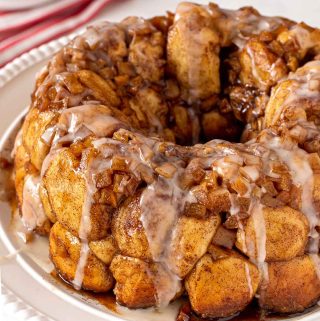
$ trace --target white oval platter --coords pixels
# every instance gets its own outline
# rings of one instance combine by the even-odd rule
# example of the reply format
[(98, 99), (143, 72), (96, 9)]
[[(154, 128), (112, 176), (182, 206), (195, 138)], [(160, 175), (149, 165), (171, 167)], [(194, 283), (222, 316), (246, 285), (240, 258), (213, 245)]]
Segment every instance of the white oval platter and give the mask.
[[(142, 321), (174, 321), (179, 304), (175, 304), (160, 312), (152, 309), (134, 311), (119, 307), (116, 314), (95, 302), (75, 293), (59, 283), (49, 274), (52, 270), (52, 266), (48, 256), (48, 246), (46, 238), (39, 238), (26, 247), (13, 232), (11, 222), (11, 211), (8, 204), (0, 201), (0, 270), (1, 274), (0, 311), (0, 320), (43, 321), (98, 321), (102, 320), (117, 321), (123, 320)], [(0, 142), (0, 151), (8, 151), (12, 142), (11, 138), (20, 121), (22, 111), (30, 100), (30, 94), (33, 88), (35, 75), (53, 54), (71, 38), (68, 36), (44, 45), (25, 54), (0, 70), (0, 134), (2, 138)], [(282, 1), (234, 0), (224, 1), (215, 1), (224, 7), (237, 8), (244, 5), (253, 5), (262, 12), (271, 15), (279, 14), (297, 20), (303, 20), (311, 24), (320, 25), (320, 2), (311, 0)], [(121, 1), (112, 5), (105, 10), (99, 18), (117, 21), (129, 15), (141, 15), (146, 17), (163, 13), (168, 9), (173, 10), (179, 1), (175, 0), (148, 1), (142, 0), (133, 0), (129, 1)], [(320, 308), (316, 308), (302, 316), (298, 316), (289, 320), (320, 321)], [(206, 3), (208, 1), (196, 1)]]

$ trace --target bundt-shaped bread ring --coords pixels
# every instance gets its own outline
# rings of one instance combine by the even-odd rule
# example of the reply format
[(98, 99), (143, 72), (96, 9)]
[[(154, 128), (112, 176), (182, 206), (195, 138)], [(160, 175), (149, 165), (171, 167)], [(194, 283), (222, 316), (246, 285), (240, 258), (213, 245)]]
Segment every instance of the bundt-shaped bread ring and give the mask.
[(60, 275), (77, 288), (105, 292), (113, 289), (119, 303), (131, 308), (162, 307), (183, 294), (189, 299), (193, 311), (201, 317), (227, 317), (242, 310), (256, 297), (263, 309), (288, 313), (301, 312), (320, 298), (319, 225), (320, 201), (320, 62), (317, 57), (320, 50), (320, 30), (281, 18), (262, 17), (255, 9), (246, 7), (236, 11), (224, 10), (213, 4), (202, 6), (190, 3), (181, 3), (174, 14), (147, 20), (135, 17), (128, 18), (119, 23), (103, 22), (90, 27), (56, 54), (38, 76), (30, 107), (16, 142), (15, 155), (15, 184), (22, 220), (29, 230), (49, 235), (51, 259)]

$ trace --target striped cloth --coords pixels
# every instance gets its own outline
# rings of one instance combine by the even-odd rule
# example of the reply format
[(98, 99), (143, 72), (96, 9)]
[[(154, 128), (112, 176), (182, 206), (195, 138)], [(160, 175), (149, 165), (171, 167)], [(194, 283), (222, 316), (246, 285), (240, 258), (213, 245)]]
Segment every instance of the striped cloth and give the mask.
[(64, 34), (68, 33), (86, 23), (98, 14), (111, 0), (57, 0), (46, 3), (39, 7), (34, 7), (26, 10), (4, 11), (0, 11), (0, 67), (4, 66), (8, 62), (33, 48), (56, 38)]

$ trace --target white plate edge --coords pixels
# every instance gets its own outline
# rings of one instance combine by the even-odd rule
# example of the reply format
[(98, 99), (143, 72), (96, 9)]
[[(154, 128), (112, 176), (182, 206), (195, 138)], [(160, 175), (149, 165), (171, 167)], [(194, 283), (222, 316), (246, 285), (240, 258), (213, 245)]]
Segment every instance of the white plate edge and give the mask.
[(49, 42), (31, 50), (14, 59), (12, 62), (10, 62), (0, 69), (0, 89), (6, 85), (10, 81), (27, 69), (35, 64), (40, 62), (49, 57), (65, 45), (72, 39), (75, 37), (75, 33), (70, 34)]

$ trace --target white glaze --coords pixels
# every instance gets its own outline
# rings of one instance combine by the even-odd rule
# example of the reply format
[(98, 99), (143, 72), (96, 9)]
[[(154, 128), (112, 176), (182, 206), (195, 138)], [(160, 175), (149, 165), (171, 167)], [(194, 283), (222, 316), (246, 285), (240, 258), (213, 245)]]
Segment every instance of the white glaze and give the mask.
[(298, 44), (301, 49), (306, 50), (307, 50), (315, 46), (315, 41), (312, 36), (311, 32), (309, 31), (305, 28), (300, 25), (302, 24), (297, 24), (293, 26), (290, 31), (290, 37), (294, 38)]
[[(260, 263), (259, 266), (258, 266), (263, 279), (266, 284), (269, 282), (269, 272), (268, 267), (269, 267), (267, 262), (262, 262), (264, 263)], [(261, 291), (263, 291), (263, 287), (261, 287)]]
[[(253, 220), (254, 229), (255, 233), (255, 252), (251, 253), (250, 257), (256, 257), (257, 262), (259, 266), (264, 265), (266, 258), (266, 226), (263, 211), (263, 206), (260, 202), (260, 200), (252, 199), (249, 209), (249, 212)], [(248, 246), (249, 254), (252, 249)]]
[(259, 84), (263, 84), (265, 86), (267, 85), (266, 81), (262, 78), (261, 77), (256, 65), (255, 58), (254, 54), (251, 48), (251, 46), (245, 46), (244, 49), (247, 53), (250, 58), (251, 66), (251, 70), (252, 74), (254, 77), (259, 83)]
[(260, 175), (260, 174), (256, 166), (245, 166), (243, 167), (242, 168), (242, 173), (252, 182), (253, 182), (257, 181)]
[[(186, 202), (196, 202), (192, 194), (180, 188), (176, 177), (169, 180), (164, 178), (158, 179), (146, 187), (142, 195), (140, 203), (142, 210), (142, 219), (154, 260), (162, 264), (172, 280), (170, 288), (164, 289), (157, 286), (157, 302), (159, 306), (167, 305), (176, 293), (180, 286), (180, 281), (171, 271), (166, 258), (166, 251), (170, 241), (170, 237), (178, 216), (183, 209)], [(121, 122), (109, 115), (101, 113), (97, 106), (79, 106), (67, 110), (63, 112), (57, 128), (59, 132), (56, 137), (55, 144), (82, 139), (93, 133), (97, 137), (109, 136), (116, 128), (124, 126)], [(88, 243), (88, 235), (90, 231), (90, 210), (93, 202), (92, 197), (96, 190), (92, 177), (102, 168), (90, 168), (85, 174), (87, 190), (83, 207), (79, 234), (81, 241), (81, 251), (73, 286), (79, 289), (82, 283), (89, 250)], [(258, 200), (249, 210), (254, 219), (254, 223), (257, 239), (257, 252), (258, 262), (265, 271), (268, 266), (264, 263), (266, 255), (265, 243), (266, 235), (262, 206)], [(130, 169), (134, 169), (141, 164), (145, 165), (152, 171), (150, 157), (145, 157), (145, 150), (141, 145), (137, 154), (135, 148), (128, 149), (124, 148), (118, 153), (131, 158)], [(268, 30), (273, 28), (271, 24), (277, 20), (258, 19), (254, 14), (247, 19), (257, 31), (261, 29)], [(310, 199), (310, 190), (303, 189), (303, 201), (302, 208), (310, 217), (313, 210), (305, 205)], [(103, 149), (104, 163), (109, 168), (112, 164), (111, 158), (115, 150), (109, 147)], [(222, 159), (220, 163), (212, 168), (223, 176), (228, 170), (228, 164)], [(103, 144), (120, 145), (112, 139), (103, 139), (93, 143), (98, 150)], [(87, 41), (91, 46), (95, 46), (99, 40), (95, 31), (91, 31), (87, 36), (91, 39)], [(235, 216), (241, 209), (232, 196), (230, 214)], [(47, 143), (51, 141), (52, 135), (55, 131), (54, 128), (49, 128), (42, 138)], [(246, 263), (246, 273), (250, 295), (253, 291), (249, 268)], [(254, 183), (259, 177), (253, 166), (247, 173)], [(201, 35), (195, 35), (193, 40), (198, 46), (206, 43)], [(62, 87), (57, 85), (59, 99), (64, 99), (67, 93)], [(144, 139), (141, 144), (151, 145), (151, 152), (156, 149), (157, 143)], [(57, 149), (53, 148), (48, 159), (44, 163), (43, 167), (47, 168)], [(206, 158), (207, 163), (211, 163), (221, 156), (214, 153)], [(71, 104), (78, 104), (83, 95), (68, 98)], [(239, 44), (243, 41), (243, 37), (239, 31), (232, 41)], [(197, 81), (190, 67), (189, 80), (192, 85), (196, 85)], [(225, 12), (233, 16), (233, 20), (239, 20), (236, 13)], [(151, 124), (160, 129), (159, 123), (151, 119)], [(252, 189), (248, 187), (247, 197), (251, 196)], [(193, 142), (197, 141), (196, 136), (193, 130)], [(189, 51), (195, 51), (196, 46), (192, 47)], [(180, 19), (179, 12), (176, 17), (177, 21)], [(75, 41), (74, 46), (81, 45)], [(125, 181), (121, 188), (125, 189)], [(191, 56), (196, 55), (192, 52)], [(93, 112), (96, 108), (97, 113)], [(275, 70), (271, 69), (271, 73)]]
[(301, 210), (306, 216), (310, 225), (310, 235), (311, 241), (310, 253), (319, 253), (319, 234), (316, 229), (319, 224), (319, 216), (313, 202), (313, 197), (314, 179), (313, 172), (309, 163), (308, 154), (297, 146), (291, 146), (288, 150), (279, 137), (275, 137), (270, 139), (267, 146), (275, 152), (279, 157), (288, 167), (291, 173), (291, 177), (294, 184), (302, 190), (301, 199)]
[[(307, 63), (302, 67), (295, 72), (289, 74), (288, 79), (284, 82), (291, 81), (290, 85), (284, 88), (281, 84), (273, 89), (271, 97), (269, 104), (272, 104), (269, 106), (267, 106), (267, 110), (273, 108), (273, 104), (277, 103), (276, 98), (279, 97), (281, 98), (284, 92), (287, 91), (284, 101), (280, 105), (276, 105), (277, 108), (272, 117), (271, 124), (269, 125), (275, 125), (279, 121), (286, 110), (290, 108), (297, 108), (297, 102), (302, 99), (315, 100), (319, 100), (320, 87), (312, 87), (312, 83), (320, 80), (320, 60), (315, 60)], [(299, 104), (299, 108), (307, 108), (308, 104)], [(298, 119), (299, 122), (307, 120), (305, 119)], [(319, 133), (317, 129), (317, 134)]]
[(230, 215), (236, 215), (240, 212), (240, 208), (239, 203), (237, 197), (237, 195), (232, 193), (229, 193), (229, 197), (231, 205), (230, 210)]
[[(111, 115), (111, 111), (107, 107), (99, 105), (84, 105), (63, 110), (57, 124), (54, 128), (50, 128), (50, 134), (55, 133), (50, 151), (43, 162), (41, 172), (42, 177), (57, 154), (62, 151), (61, 144), (67, 142), (72, 142), (78, 139), (83, 139), (92, 134), (98, 137), (110, 136), (116, 129), (127, 126), (122, 122)], [(84, 174), (84, 178), (86, 183), (86, 192), (82, 212), (79, 231), (79, 236), (81, 243), (81, 247), (79, 259), (73, 283), (75, 289), (80, 289), (84, 278), (85, 268), (89, 254), (88, 237), (91, 230), (91, 223), (90, 212), (93, 202), (92, 198), (97, 189), (94, 180), (94, 175), (98, 172), (110, 167), (111, 163), (95, 159), (91, 160), (85, 165), (87, 168)]]
[[(212, 28), (212, 18), (209, 12), (205, 6), (199, 6), (195, 4), (186, 2), (182, 2), (178, 6), (176, 10), (175, 20), (174, 21), (176, 30), (178, 30), (181, 43), (185, 44), (183, 49), (185, 53), (185, 58), (188, 64), (188, 68), (187, 72), (188, 76), (188, 83), (189, 99), (191, 103), (199, 97), (201, 97), (201, 84), (203, 84), (203, 76), (201, 73), (202, 65), (207, 51), (211, 50), (210, 56), (215, 57), (216, 62), (219, 64), (219, 36), (216, 30)], [(193, 24), (197, 23), (195, 16), (201, 16), (202, 25), (198, 25), (195, 33)], [(212, 69), (212, 65), (207, 67)], [(211, 47), (207, 46), (210, 42)]]
[(230, 209), (229, 211), (232, 216), (236, 215), (237, 220), (239, 228), (239, 234), (238, 234), (241, 239), (241, 243), (243, 246), (243, 250), (246, 254), (248, 251), (248, 250), (246, 242), (246, 236), (243, 224), (238, 215), (240, 211), (240, 207), (238, 199), (238, 195), (231, 193), (229, 193), (230, 205), (231, 203)]
[(220, 16), (216, 21), (220, 29), (223, 33), (228, 39), (226, 43), (232, 42), (238, 46), (238, 48), (242, 49), (246, 43), (249, 37), (246, 35), (257, 35), (263, 31), (272, 31), (284, 24), (283, 19), (276, 17), (269, 17), (253, 13), (248, 14), (241, 10), (234, 10), (222, 9), (221, 11), (224, 16)]
[(199, 142), (200, 132), (200, 124), (199, 117), (196, 113), (192, 108), (189, 108), (187, 109), (189, 117), (191, 121), (192, 137), (192, 145), (194, 145), (198, 143)]
[(61, 152), (64, 148), (63, 148), (52, 146), (52, 147), (50, 151), (46, 156), (42, 164), (41, 168), (40, 177), (43, 178), (45, 174), (51, 163), (57, 155), (57, 154)]
[(81, 290), (84, 278), (85, 270), (90, 249), (87, 240), (81, 240), (81, 245), (79, 257), (79, 261), (78, 261), (74, 279), (72, 283), (74, 288), (77, 290)]
[(150, 185), (145, 188), (141, 196), (140, 202), (141, 212), (141, 219), (148, 241), (151, 252), (154, 260), (161, 263), (166, 269), (171, 279), (170, 287), (163, 289), (163, 287), (156, 287), (157, 291), (157, 306), (162, 307), (167, 306), (181, 288), (181, 282), (178, 276), (173, 272), (174, 268), (170, 266), (169, 252), (170, 242), (172, 238), (178, 218), (185, 206), (187, 202), (192, 203), (196, 201), (195, 197), (189, 192), (182, 190), (178, 185), (176, 176), (172, 179), (166, 179), (160, 178)]
[(94, 162), (91, 157), (86, 165), (86, 169), (84, 175), (86, 190), (84, 197), (84, 202), (83, 202), (81, 218), (79, 229), (79, 236), (81, 243), (81, 247), (79, 259), (77, 266), (73, 283), (74, 289), (80, 290), (83, 282), (85, 270), (89, 253), (88, 237), (91, 230), (91, 209), (93, 202), (93, 196), (97, 189), (94, 181), (93, 180), (93, 174), (91, 169)]
[(158, 155), (159, 142), (155, 139), (147, 138), (139, 134), (135, 133), (132, 145), (119, 142), (109, 138), (102, 138), (94, 141), (93, 145), (101, 154), (103, 158), (102, 162), (112, 164), (112, 157), (116, 155), (125, 156), (129, 167), (133, 174), (138, 175), (137, 168), (142, 165), (149, 169), (152, 173), (155, 166), (168, 164), (177, 168), (176, 174), (171, 178), (160, 176), (144, 189), (140, 199), (141, 215), (141, 221), (147, 237), (151, 253), (154, 261), (160, 264), (166, 272), (164, 277), (171, 279), (166, 283), (170, 285), (165, 288), (155, 280), (155, 285), (157, 292), (157, 307), (163, 307), (169, 304), (181, 287), (181, 282), (178, 276), (172, 272), (173, 268), (170, 265), (169, 255), (168, 251), (177, 220), (184, 208), (186, 203), (192, 203), (197, 201), (190, 191), (181, 189), (179, 185), (179, 164), (173, 162), (167, 163)]
[(108, 137), (116, 130), (122, 127), (128, 127), (123, 122), (112, 116), (110, 109), (101, 105), (83, 105), (75, 107), (67, 109), (62, 112), (57, 125), (58, 131), (58, 135), (55, 139), (55, 143), (59, 143), (68, 141), (72, 142), (78, 139), (82, 139), (92, 134), (98, 137)]
[(46, 217), (40, 197), (39, 193), (39, 189), (41, 181), (40, 177), (37, 176), (27, 175), (25, 179), (23, 191), (22, 214), (22, 221), (25, 227), (29, 230), (33, 230), (37, 227), (41, 227), (46, 220)]
[(312, 261), (314, 265), (317, 276), (320, 281), (320, 259), (318, 254), (309, 254), (309, 256)]
[[(80, 139), (83, 139), (91, 135), (98, 137), (104, 137), (112, 135), (113, 132), (120, 128), (125, 128), (128, 126), (111, 115), (110, 109), (105, 106), (99, 105), (81, 105), (64, 110), (61, 114), (58, 123), (54, 126), (47, 129), (44, 135), (47, 139), (49, 136), (52, 143), (51, 148), (42, 165), (41, 178), (58, 152), (62, 151), (61, 144), (69, 142), (70, 143)], [(54, 138), (51, 137), (54, 133)]]
[(245, 270), (246, 276), (249, 292), (249, 298), (251, 299), (253, 295), (254, 291), (253, 292), (252, 280), (250, 272), (249, 264), (247, 263), (245, 263)]
[(45, 142), (48, 146), (50, 146), (54, 137), (56, 128), (56, 126), (49, 126), (44, 132), (41, 136), (41, 140)]

